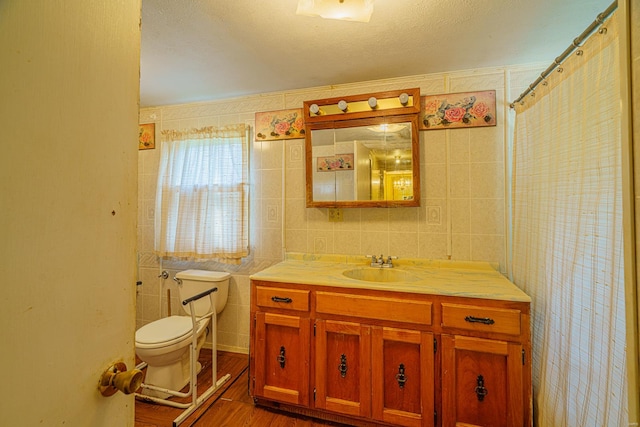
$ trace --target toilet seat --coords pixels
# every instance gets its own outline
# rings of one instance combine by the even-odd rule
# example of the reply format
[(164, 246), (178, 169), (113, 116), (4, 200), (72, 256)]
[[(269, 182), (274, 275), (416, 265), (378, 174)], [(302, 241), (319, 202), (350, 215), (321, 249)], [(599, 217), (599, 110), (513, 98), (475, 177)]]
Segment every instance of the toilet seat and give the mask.
[[(191, 317), (183, 316), (170, 316), (152, 322), (138, 329), (135, 334), (135, 345), (139, 348), (156, 348), (169, 346), (191, 337), (193, 329)], [(198, 322), (197, 333), (208, 323), (208, 318)]]

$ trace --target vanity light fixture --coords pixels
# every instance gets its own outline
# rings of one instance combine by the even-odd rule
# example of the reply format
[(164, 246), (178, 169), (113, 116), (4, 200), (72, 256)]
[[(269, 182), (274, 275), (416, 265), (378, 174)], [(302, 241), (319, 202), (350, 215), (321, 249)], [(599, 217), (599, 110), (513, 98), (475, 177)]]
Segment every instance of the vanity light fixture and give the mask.
[(338, 102), (338, 107), (341, 111), (345, 112), (348, 108), (348, 103), (344, 100), (342, 100)]
[(405, 107), (409, 100), (409, 97), (407, 93), (404, 92), (399, 95), (399, 99), (400, 103)]
[(296, 12), (296, 14), (300, 15), (350, 21), (365, 22), (369, 22), (373, 9), (373, 0), (299, 0)]
[(368, 104), (371, 109), (375, 109), (377, 106), (377, 99), (374, 97), (370, 97), (368, 100)]
[(317, 104), (313, 104), (309, 106), (309, 111), (313, 114), (318, 114), (320, 111), (319, 106)]

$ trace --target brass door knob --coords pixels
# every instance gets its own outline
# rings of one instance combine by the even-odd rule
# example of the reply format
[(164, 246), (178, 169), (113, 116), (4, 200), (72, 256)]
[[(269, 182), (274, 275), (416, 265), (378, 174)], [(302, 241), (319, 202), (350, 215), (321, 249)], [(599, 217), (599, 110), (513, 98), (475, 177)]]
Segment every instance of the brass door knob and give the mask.
[(108, 368), (102, 375), (100, 381), (99, 390), (103, 396), (110, 396), (114, 394), (118, 391), (128, 394), (134, 393), (141, 386), (143, 378), (143, 372), (137, 369), (127, 370), (126, 363), (118, 362)]

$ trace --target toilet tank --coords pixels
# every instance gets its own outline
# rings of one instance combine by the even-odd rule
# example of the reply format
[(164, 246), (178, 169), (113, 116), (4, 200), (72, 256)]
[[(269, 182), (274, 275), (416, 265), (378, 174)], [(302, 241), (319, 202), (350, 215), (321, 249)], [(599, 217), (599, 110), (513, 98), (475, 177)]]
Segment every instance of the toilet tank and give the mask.
[[(215, 312), (220, 313), (224, 308), (226, 304), (228, 296), (229, 283), (230, 273), (192, 269), (183, 271), (176, 273), (175, 277), (181, 281), (178, 286), (179, 297), (181, 302), (186, 299), (215, 287), (219, 290), (212, 295), (215, 302)], [(209, 312), (211, 307), (210, 298), (206, 297), (193, 302), (197, 316), (201, 316)], [(186, 312), (190, 314), (190, 309), (188, 304), (182, 306)]]

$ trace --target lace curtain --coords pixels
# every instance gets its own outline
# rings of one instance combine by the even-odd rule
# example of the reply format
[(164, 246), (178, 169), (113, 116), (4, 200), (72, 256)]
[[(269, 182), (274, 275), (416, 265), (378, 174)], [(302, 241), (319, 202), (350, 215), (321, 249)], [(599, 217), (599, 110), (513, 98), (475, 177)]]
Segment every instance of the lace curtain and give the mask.
[(228, 263), (240, 264), (242, 257), (248, 256), (248, 162), (247, 131), (245, 125), (234, 125), (219, 128), (209, 127), (185, 131), (163, 130), (156, 200), (155, 223), (155, 251), (158, 256), (197, 260), (215, 260)]
[(537, 426), (628, 426), (625, 339), (625, 316), (622, 216), (621, 127), (618, 30), (615, 13), (604, 25), (607, 30), (595, 33), (547, 79), (547, 83), (536, 88), (534, 97), (528, 96), (523, 104), (516, 106), (513, 179), (513, 281), (532, 297), (534, 412)]

